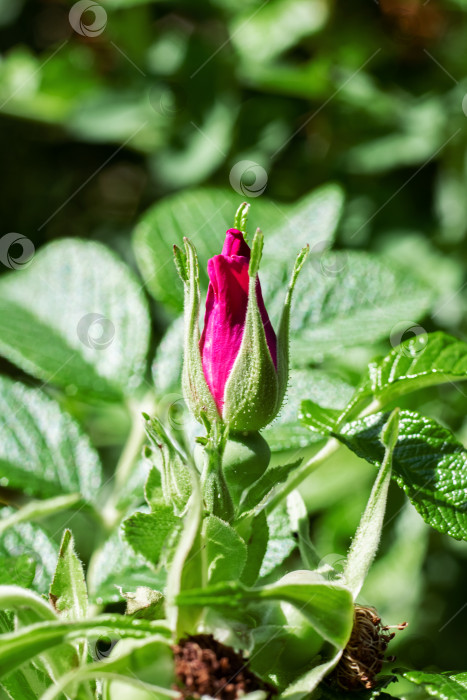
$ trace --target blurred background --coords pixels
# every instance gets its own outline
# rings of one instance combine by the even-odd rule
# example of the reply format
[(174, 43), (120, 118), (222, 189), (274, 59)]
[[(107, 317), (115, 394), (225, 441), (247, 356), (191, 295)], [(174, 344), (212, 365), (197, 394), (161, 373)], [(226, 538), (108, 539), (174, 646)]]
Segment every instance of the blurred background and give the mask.
[[(86, 0), (74, 4), (65, 0), (0, 0), (0, 65), (1, 235), (14, 230), (32, 240), (37, 249), (51, 239), (74, 236), (106, 242), (133, 266), (130, 235), (143, 211), (155, 202), (179, 190), (206, 185), (230, 189), (233, 167), (246, 160), (253, 164), (250, 184), (280, 203), (291, 203), (322, 183), (338, 182), (348, 194), (336, 246), (369, 250), (402, 261), (439, 291), (439, 310), (421, 322), (428, 331), (440, 328), (466, 340), (467, 123), (466, 66), (467, 0), (207, 0), (165, 2), (138, 0)], [(398, 664), (419, 668), (466, 669), (465, 648), (467, 569), (467, 547), (428, 529), (411, 508), (387, 526), (382, 555), (374, 568), (365, 591), (367, 601), (378, 606), (388, 623), (400, 623), (399, 614), (413, 606), (409, 629), (398, 637)], [(374, 471), (349, 454), (344, 480), (341, 463), (312, 478), (307, 493), (317, 547), (337, 561), (344, 553), (364, 505)], [(466, 441), (467, 396), (461, 386), (449, 386), (419, 394), (417, 408), (439, 419)], [(393, 489), (390, 508), (396, 514), (404, 502), (400, 491)], [(363, 489), (352, 489), (358, 479)]]

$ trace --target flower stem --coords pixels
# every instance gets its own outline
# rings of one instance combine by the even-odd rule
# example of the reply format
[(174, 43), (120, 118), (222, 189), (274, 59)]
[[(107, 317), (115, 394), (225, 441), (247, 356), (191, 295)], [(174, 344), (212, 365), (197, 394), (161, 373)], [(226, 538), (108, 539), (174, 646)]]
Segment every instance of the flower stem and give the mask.
[(266, 512), (270, 513), (293, 491), (323, 462), (337, 450), (340, 444), (335, 438), (331, 438), (325, 444), (310, 460), (298, 468), (288, 480), (274, 492), (271, 498), (266, 505)]
[[(335, 438), (330, 438), (320, 450), (308, 461), (297, 469), (285, 483), (277, 488), (266, 505), (266, 512), (270, 513), (293, 491), (323, 462), (335, 452), (342, 444)], [(358, 414), (357, 419), (359, 419), (376, 412), (381, 408), (380, 400), (375, 399)], [(336, 429), (340, 427), (339, 423)]]

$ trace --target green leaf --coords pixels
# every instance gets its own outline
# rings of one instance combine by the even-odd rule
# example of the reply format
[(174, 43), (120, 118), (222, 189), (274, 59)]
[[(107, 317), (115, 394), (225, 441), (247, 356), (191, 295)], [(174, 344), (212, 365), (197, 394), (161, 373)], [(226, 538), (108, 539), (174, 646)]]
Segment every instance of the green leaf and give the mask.
[(328, 675), (336, 666), (342, 654), (343, 645), (331, 659), (314, 667), (295, 681), (282, 693), (282, 697), (287, 700), (300, 700), (304, 697), (308, 697), (312, 691), (316, 688), (326, 675)]
[[(271, 280), (279, 265), (282, 269), (283, 292), (285, 284), (291, 273), (298, 251), (308, 245), (312, 251), (327, 249), (331, 247), (344, 206), (344, 194), (341, 188), (335, 184), (327, 184), (307, 194), (300, 199), (286, 212), (287, 216), (281, 216), (270, 233), (262, 226), (265, 231), (265, 247), (263, 255), (263, 262), (265, 285), (272, 287)], [(256, 208), (256, 201), (251, 209)], [(276, 254), (280, 250), (280, 257)]]
[(52, 682), (49, 676), (38, 668), (37, 665), (30, 664), (24, 670), (18, 669), (1, 680), (0, 687), (5, 689), (8, 698), (24, 700), (37, 700), (37, 698), (41, 698), (43, 694)]
[[(299, 43), (302, 38), (307, 37), (320, 30), (327, 21), (329, 10), (324, 0), (273, 0), (260, 12), (252, 13), (250, 9), (243, 13), (238, 13), (230, 29), (232, 41), (242, 57), (246, 62), (265, 63), (272, 61), (287, 49)], [(269, 41), (264, 41), (265, 36), (269, 37)]]
[(297, 543), (293, 536), (290, 520), (285, 502), (284, 502), (267, 515), (267, 520), (269, 532), (269, 537), (266, 552), (263, 559), (260, 571), (260, 577), (265, 577), (284, 561), (292, 552), (296, 548)]
[[(389, 337), (393, 328), (403, 317), (417, 321), (429, 310), (433, 300), (433, 292), (426, 284), (420, 281), (409, 271), (394, 263), (388, 264), (375, 255), (366, 252), (346, 251), (313, 255), (313, 249), (296, 285), (296, 298), (306, 300), (306, 303), (296, 304), (291, 315), (292, 365), (303, 366), (312, 361), (319, 361), (326, 356), (339, 355), (348, 348), (367, 345), (384, 337)], [(274, 296), (273, 309), (280, 308), (278, 297)]]
[(406, 679), (418, 686), (422, 686), (424, 691), (431, 697), (439, 698), (441, 700), (467, 700), (467, 672), (455, 673), (451, 672), (441, 673), (429, 673), (421, 671), (409, 671), (402, 674)]
[(247, 551), (247, 558), (241, 576), (241, 582), (250, 587), (255, 584), (259, 576), (264, 557), (266, 553), (269, 539), (269, 532), (268, 523), (265, 511), (261, 511), (258, 515), (254, 517), (246, 534), (244, 534)]
[(181, 593), (177, 599), (179, 605), (189, 605), (227, 608), (239, 606), (249, 602), (257, 604), (264, 601), (275, 600), (289, 603), (298, 609), (308, 620), (314, 628), (324, 639), (340, 647), (346, 644), (351, 632), (353, 621), (353, 598), (348, 590), (325, 581), (315, 574), (307, 571), (298, 571), (290, 573), (276, 583), (259, 588), (248, 588), (239, 583), (220, 584)]
[(206, 544), (206, 556), (208, 564), (208, 583), (213, 584), (225, 581), (233, 581), (239, 579), (247, 559), (247, 548), (244, 541), (230, 525), (214, 515), (209, 515), (204, 521), (203, 534)]
[[(235, 212), (243, 199), (231, 190), (206, 189), (188, 190), (166, 198), (149, 209), (143, 216), (135, 230), (133, 244), (136, 258), (147, 287), (154, 297), (174, 312), (179, 313), (183, 308), (183, 290), (177, 275), (172, 257), (173, 244), (181, 245), (184, 237), (188, 236), (196, 247), (202, 263), (200, 267), (200, 283), (203, 290), (208, 288), (207, 259), (221, 252), (226, 230), (233, 226)], [(261, 201), (257, 201), (249, 214), (249, 225), (253, 231), (258, 225), (265, 229), (277, 219), (277, 209), (269, 202), (261, 197)]]
[(54, 608), (64, 620), (77, 620), (87, 617), (88, 599), (83, 567), (74, 550), (74, 541), (71, 531), (67, 529), (64, 533), (60, 548), (57, 565), (49, 594), (49, 598)]
[[(53, 575), (58, 552), (56, 544), (51, 540), (40, 526), (30, 523), (21, 523), (10, 527), (0, 536), (0, 556), (6, 560), (6, 567), (2, 571), (2, 579), (4, 583), (16, 584), (24, 587), (29, 586), (39, 593), (47, 593)], [(13, 511), (8, 508), (3, 508), (0, 514), (4, 517), (12, 517)]]
[(287, 506), (291, 528), (298, 535), (298, 545), (302, 561), (306, 568), (310, 570), (316, 569), (319, 565), (321, 559), (310, 538), (310, 522), (306, 507), (302, 497), (298, 490), (294, 490), (287, 498)]
[(87, 436), (83, 434), (77, 422), (61, 408), (57, 402), (49, 398), (41, 390), (28, 388), (5, 377), (0, 377), (0, 429), (2, 433), (0, 444), (0, 477), (3, 485), (23, 490), (29, 494), (45, 497), (79, 492), (86, 500), (95, 501), (101, 484), (101, 467), (97, 452), (93, 449)]
[(43, 653), (56, 646), (73, 642), (80, 639), (98, 637), (106, 633), (124, 637), (144, 638), (156, 634), (168, 636), (169, 631), (165, 623), (158, 621), (135, 620), (121, 615), (103, 615), (90, 620), (71, 621), (67, 622), (57, 621), (49, 621), (34, 624), (0, 636), (0, 675), (6, 675), (32, 657)]
[(391, 414), (381, 433), (381, 441), (385, 448), (384, 457), (379, 472), (348, 554), (343, 573), (343, 580), (352, 593), (355, 600), (359, 594), (376, 553), (380, 541), (386, 507), (388, 490), (391, 478), (393, 452), (398, 439), (399, 427), (399, 409), (395, 409)]
[[(465, 501), (465, 491), (467, 487), (467, 451), (455, 438), (452, 433), (432, 419), (409, 411), (401, 411), (399, 436), (393, 454), (393, 476), (426, 522), (439, 531), (450, 535), (456, 539), (467, 539), (467, 513)], [(347, 424), (336, 437), (361, 457), (378, 466), (382, 463), (384, 452), (379, 436), (388, 418), (388, 414), (378, 413)]]
[(149, 514), (138, 512), (126, 519), (123, 523), (123, 533), (126, 540), (137, 554), (141, 554), (149, 562), (156, 568), (160, 562), (161, 555), (165, 547), (167, 547), (171, 535), (175, 535), (180, 530), (180, 518), (174, 515), (172, 506), (166, 506), (161, 504), (153, 512)]
[(155, 587), (162, 588), (165, 583), (165, 574), (161, 572), (156, 574), (153, 569), (149, 567), (146, 559), (142, 556), (137, 554), (122, 537), (120, 528), (117, 528), (104, 543), (101, 549), (97, 551), (93, 557), (92, 564), (87, 576), (89, 594), (92, 601), (99, 605), (110, 603), (121, 602), (122, 597), (118, 589), (133, 590), (139, 586)]
[[(236, 210), (245, 198), (229, 190), (204, 188), (199, 190), (186, 190), (166, 198), (152, 207), (144, 214), (135, 231), (133, 243), (135, 256), (149, 291), (162, 303), (177, 314), (183, 309), (183, 291), (172, 260), (172, 248), (174, 244), (181, 245), (184, 236), (188, 236), (193, 242), (200, 258), (200, 287), (205, 292), (208, 286), (207, 259), (221, 252), (226, 230), (233, 226)], [(337, 185), (326, 185), (305, 196), (292, 206), (283, 204), (277, 205), (263, 196), (253, 198), (248, 215), (248, 226), (250, 231), (255, 231), (258, 226), (265, 233), (264, 266), (260, 276), (266, 287), (280, 292), (280, 309), (282, 304), (285, 285), (293, 266), (298, 250), (308, 243), (329, 246), (332, 242), (343, 205), (343, 192)], [(281, 251), (280, 273), (278, 278), (277, 250)]]
[(183, 362), (184, 322), (183, 316), (180, 316), (170, 325), (158, 346), (152, 366), (152, 373), (155, 389), (158, 396), (163, 396), (170, 391), (180, 392), (180, 380), (182, 372)]
[(439, 331), (431, 334), (422, 333), (404, 342), (395, 348), (382, 360), (371, 365), (371, 381), (373, 394), (382, 402), (388, 403), (402, 395), (426, 387), (447, 382), (453, 382), (467, 379), (467, 343)]
[(164, 504), (164, 500), (162, 488), (162, 482), (159, 470), (155, 466), (151, 466), (143, 487), (144, 495), (146, 502), (151, 510), (156, 510), (159, 506)]
[(326, 371), (314, 369), (292, 369), (289, 375), (289, 384), (285, 402), (275, 422), (263, 431), (263, 435), (268, 442), (272, 451), (294, 451), (314, 443), (322, 439), (321, 435), (315, 432), (311, 432), (307, 427), (299, 424), (298, 419), (302, 399), (309, 399), (320, 405), (325, 405), (337, 410), (342, 411), (350, 400), (354, 392), (354, 388), (335, 374)]
[(322, 435), (329, 435), (335, 427), (337, 421), (342, 412), (336, 409), (326, 408), (310, 400), (304, 400), (301, 405), (300, 418), (301, 422), (311, 430), (321, 434)]
[(119, 400), (125, 394), (134, 392), (142, 382), (145, 370), (150, 328), (147, 305), (140, 287), (130, 270), (110, 250), (98, 243), (76, 240), (61, 240), (48, 245), (38, 252), (28, 268), (5, 275), (0, 281), (0, 353), (10, 361), (40, 380), (62, 387), (72, 394), (77, 392), (105, 400)]
[(50, 692), (43, 700), (51, 700), (59, 696), (60, 689), (71, 683), (89, 678), (100, 679), (104, 681), (102, 688), (102, 700), (115, 700), (115, 698), (132, 698), (139, 700), (163, 700), (167, 697), (176, 698), (176, 693), (173, 689), (175, 681), (173, 662), (173, 655), (167, 642), (159, 637), (155, 637), (144, 641), (127, 639), (117, 645), (104, 665), (98, 662), (84, 667), (62, 678), (55, 693)]
[(244, 492), (239, 508), (239, 513), (245, 513), (251, 510), (257, 510), (265, 505), (263, 502), (275, 486), (286, 481), (291, 472), (299, 466), (302, 460), (300, 459), (288, 464), (280, 466), (268, 467), (264, 474), (256, 481), (253, 484), (249, 489)]
[(36, 572), (36, 562), (31, 556), (26, 553), (15, 557), (11, 557), (0, 554), (0, 585), (18, 585), (30, 588), (34, 580)]
[[(60, 697), (60, 693), (70, 685), (90, 679), (98, 679), (105, 680), (102, 697), (108, 700), (113, 698), (126, 697), (137, 698), (141, 700), (148, 698), (158, 700), (162, 697), (177, 697), (175, 691), (168, 689), (173, 687), (174, 682), (173, 657), (170, 647), (170, 641), (156, 635), (143, 640), (127, 639), (123, 640), (113, 648), (110, 656), (105, 658), (105, 664), (100, 661), (86, 665), (63, 676), (59, 681), (41, 700), (51, 700)], [(153, 684), (154, 680), (158, 682), (157, 686)]]
[(7, 515), (1, 519), (3, 514), (0, 510), (0, 536), (9, 528), (20, 523), (43, 518), (73, 507), (82, 502), (82, 498), (80, 494), (69, 494), (71, 495), (59, 496), (43, 500), (34, 500), (21, 507), (20, 509), (11, 513), (11, 515)]
[[(57, 565), (49, 592), (49, 602), (62, 620), (71, 621), (83, 619), (87, 616), (88, 608), (88, 596), (83, 567), (75, 552), (73, 536), (70, 530), (65, 530), (63, 535), (58, 557)], [(85, 662), (88, 652), (87, 642), (81, 642), (77, 644), (64, 646), (58, 658), (53, 660), (54, 677), (62, 675), (78, 664)]]
[(183, 144), (182, 148), (178, 145), (156, 149), (151, 159), (151, 166), (158, 179), (162, 178), (171, 189), (179, 189), (193, 186), (208, 179), (221, 165), (224, 161), (226, 152), (230, 151), (233, 135), (233, 129), (238, 111), (238, 106), (232, 98), (224, 93), (216, 91), (216, 99), (211, 106), (205, 102), (203, 106), (201, 124), (187, 131), (182, 129), (178, 136), (178, 140), (182, 140)]
[(11, 610), (16, 612), (21, 609), (27, 609), (36, 620), (44, 620), (53, 621), (57, 620), (56, 615), (50, 606), (45, 602), (43, 598), (36, 593), (15, 585), (8, 585), (6, 586), (0, 586), (0, 610)]

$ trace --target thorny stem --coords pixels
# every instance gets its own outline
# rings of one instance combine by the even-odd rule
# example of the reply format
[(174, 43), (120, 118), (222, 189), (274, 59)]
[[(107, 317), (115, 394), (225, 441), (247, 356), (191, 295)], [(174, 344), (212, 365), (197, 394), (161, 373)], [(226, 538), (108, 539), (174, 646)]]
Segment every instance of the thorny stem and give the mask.
[[(330, 438), (320, 450), (309, 460), (298, 468), (285, 484), (278, 487), (266, 505), (266, 512), (270, 513), (293, 491), (323, 462), (335, 452), (337, 451), (341, 444), (336, 438)], [(382, 407), (379, 401), (375, 399), (365, 408), (358, 414), (357, 419), (359, 419), (376, 412)]]

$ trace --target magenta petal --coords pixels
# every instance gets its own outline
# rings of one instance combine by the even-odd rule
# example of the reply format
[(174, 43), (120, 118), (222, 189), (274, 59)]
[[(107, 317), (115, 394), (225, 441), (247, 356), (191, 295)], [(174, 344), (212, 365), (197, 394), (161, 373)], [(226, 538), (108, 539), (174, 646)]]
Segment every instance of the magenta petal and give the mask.
[[(227, 231), (222, 253), (208, 260), (208, 272), (210, 281), (206, 303), (205, 322), (200, 341), (203, 369), (206, 381), (222, 416), (225, 386), (241, 346), (247, 309), (249, 280), (248, 271), (250, 250), (241, 232), (231, 228)], [(260, 283), (258, 279), (256, 286), (257, 301), (264, 327), (269, 350), (275, 366), (277, 367), (277, 345), (276, 336), (269, 319), (262, 296)]]
[(219, 255), (209, 260), (208, 267), (210, 282), (206, 304), (205, 324), (200, 342), (204, 373), (211, 392), (220, 411), (222, 410), (225, 385), (241, 345), (248, 299), (248, 259), (239, 256), (231, 257)]
[(246, 257), (248, 261), (250, 258), (250, 249), (244, 238), (243, 234), (236, 229), (229, 229), (226, 233), (226, 235), (222, 251), (222, 256), (230, 256), (237, 255)]

